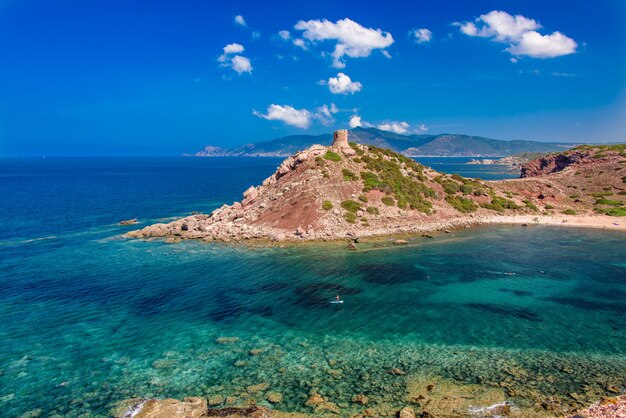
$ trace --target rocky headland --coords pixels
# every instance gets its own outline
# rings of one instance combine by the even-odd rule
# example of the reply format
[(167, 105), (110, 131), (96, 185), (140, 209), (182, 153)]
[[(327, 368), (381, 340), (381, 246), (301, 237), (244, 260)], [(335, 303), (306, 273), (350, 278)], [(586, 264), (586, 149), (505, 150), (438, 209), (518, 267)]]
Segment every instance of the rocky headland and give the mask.
[(131, 238), (164, 238), (171, 242), (187, 239), (211, 241), (294, 241), (355, 239), (368, 237), (416, 234), (489, 223), (552, 224), (600, 227), (625, 229), (616, 216), (626, 216), (626, 153), (623, 145), (605, 146), (586, 146), (536, 159), (521, 165), (521, 179), (498, 181), (486, 181), (441, 173), (422, 165), (407, 157), (389, 150), (348, 141), (348, 131), (336, 131), (332, 146), (314, 145), (285, 159), (273, 174), (257, 186), (251, 186), (243, 192), (242, 200), (219, 208), (208, 214), (196, 214), (168, 223), (159, 223), (125, 234)]

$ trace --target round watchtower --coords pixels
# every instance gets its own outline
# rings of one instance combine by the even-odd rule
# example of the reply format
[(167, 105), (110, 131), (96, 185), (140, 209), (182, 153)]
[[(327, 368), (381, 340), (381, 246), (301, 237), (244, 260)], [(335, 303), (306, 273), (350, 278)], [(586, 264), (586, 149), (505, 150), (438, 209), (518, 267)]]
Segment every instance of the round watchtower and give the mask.
[(338, 130), (334, 132), (334, 138), (332, 146), (340, 149), (349, 148), (348, 139), (348, 130), (344, 129), (342, 130)]

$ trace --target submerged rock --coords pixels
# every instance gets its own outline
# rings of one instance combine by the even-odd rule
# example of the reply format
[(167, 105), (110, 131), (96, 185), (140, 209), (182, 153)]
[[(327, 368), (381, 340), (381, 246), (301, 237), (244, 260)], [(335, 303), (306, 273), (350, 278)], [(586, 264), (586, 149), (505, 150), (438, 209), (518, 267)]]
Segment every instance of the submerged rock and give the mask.
[(116, 417), (120, 418), (201, 418), (207, 415), (207, 403), (205, 399), (198, 397), (189, 397), (181, 401), (174, 399), (150, 399), (142, 401), (127, 409)]

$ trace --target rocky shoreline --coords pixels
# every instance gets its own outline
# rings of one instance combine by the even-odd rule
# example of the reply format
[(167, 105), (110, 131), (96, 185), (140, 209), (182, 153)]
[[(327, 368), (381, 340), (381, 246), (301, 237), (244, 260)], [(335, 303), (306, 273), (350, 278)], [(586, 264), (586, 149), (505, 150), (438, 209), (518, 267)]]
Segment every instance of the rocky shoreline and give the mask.
[[(205, 397), (188, 397), (181, 400), (168, 398), (164, 399), (148, 399), (134, 398), (120, 402), (111, 412), (112, 416), (118, 418), (198, 418), (219, 417), (242, 418), (293, 418), (349, 416), (353, 418), (378, 417), (418, 418), (444, 418), (448, 417), (463, 418), (536, 418), (543, 417), (576, 418), (618, 418), (626, 416), (626, 395), (611, 397), (603, 397), (598, 401), (586, 407), (581, 408), (570, 414), (551, 412), (555, 407), (545, 408), (541, 405), (533, 409), (522, 408), (494, 393), (478, 391), (470, 385), (464, 388), (455, 386), (436, 378), (431, 378), (428, 384), (423, 383), (422, 394), (407, 396), (407, 405), (397, 410), (392, 407), (369, 407), (369, 397), (361, 394), (353, 395), (352, 402), (362, 407), (362, 413), (351, 413), (346, 415), (338, 405), (327, 400), (317, 392), (312, 392), (304, 404), (315, 411), (311, 414), (307, 413), (281, 411), (278, 405), (282, 399), (282, 393), (268, 392), (266, 400), (277, 407), (276, 409), (252, 403), (245, 406), (219, 406), (232, 401), (220, 395)], [(438, 399), (436, 393), (442, 389), (437, 386), (442, 386), (446, 393)], [(476, 405), (476, 401), (483, 404)], [(433, 400), (433, 405), (428, 407)]]

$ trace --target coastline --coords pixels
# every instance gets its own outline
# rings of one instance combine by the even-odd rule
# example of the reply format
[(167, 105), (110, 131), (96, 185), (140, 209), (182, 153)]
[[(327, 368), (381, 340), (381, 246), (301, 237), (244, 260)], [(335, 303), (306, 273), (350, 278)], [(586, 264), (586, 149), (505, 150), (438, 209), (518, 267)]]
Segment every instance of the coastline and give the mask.
[[(395, 240), (397, 244), (402, 244), (402, 238), (414, 238), (418, 236), (432, 237), (431, 233), (449, 233), (455, 230), (472, 228), (479, 226), (489, 226), (508, 225), (568, 227), (598, 229), (626, 232), (626, 223), (619, 218), (605, 215), (542, 215), (521, 214), (517, 215), (480, 215), (443, 219), (432, 221), (419, 225), (407, 225), (381, 229), (355, 231), (345, 231), (332, 235), (323, 236), (287, 235), (290, 231), (269, 229), (264, 230), (264, 236), (238, 238), (218, 240), (205, 238), (198, 236), (187, 237), (183, 234), (170, 234), (147, 236), (140, 236), (133, 231), (123, 234), (124, 238), (157, 239), (163, 239), (168, 243), (175, 243), (185, 240), (198, 240), (208, 242), (221, 242), (225, 243), (269, 246), (284, 245), (298, 245), (320, 243), (342, 243), (346, 242)], [(183, 223), (189, 217), (178, 220)], [(283, 240), (275, 237), (283, 235)]]

